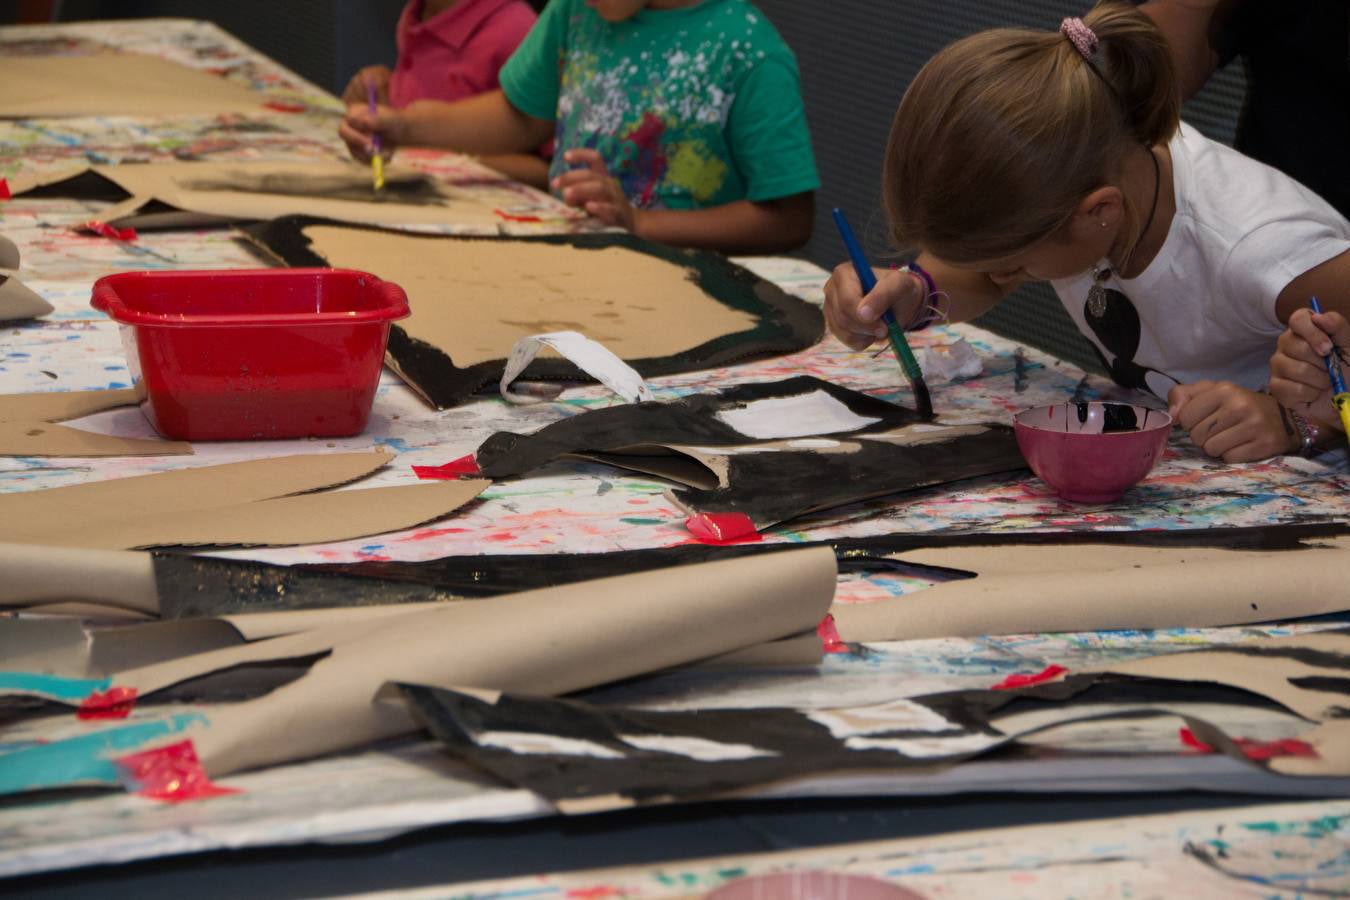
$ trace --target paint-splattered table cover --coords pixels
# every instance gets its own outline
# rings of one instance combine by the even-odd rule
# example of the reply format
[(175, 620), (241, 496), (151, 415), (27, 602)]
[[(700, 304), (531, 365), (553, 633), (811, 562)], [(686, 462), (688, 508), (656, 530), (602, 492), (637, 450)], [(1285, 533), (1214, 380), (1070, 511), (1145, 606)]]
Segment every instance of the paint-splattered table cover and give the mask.
[(803, 892), (816, 872), (830, 875), (835, 888), (853, 887), (848, 896), (863, 896), (859, 878), (913, 891), (913, 896), (976, 900), (1107, 900), (1174, 896), (1180, 888), (1192, 900), (1229, 900), (1241, 897), (1342, 896), (1350, 879), (1350, 803), (1339, 801), (1319, 807), (1291, 804), (964, 832), (938, 837), (912, 838), (531, 877), (431, 886), (399, 894), (406, 898), (452, 897), (462, 900), (621, 898), (628, 900), (678, 900), (761, 881), (759, 897), (818, 896)]
[[(447, 761), (433, 743), (413, 742), (229, 778), (243, 793), (184, 808), (119, 794), (43, 802), (40, 814), (20, 803), (0, 808), (0, 876), (228, 847), (381, 836), (449, 821), (546, 815), (549, 807), (525, 792), (505, 790)], [(1151, 477), (1116, 504), (1087, 507), (1062, 502), (1036, 478), (988, 479), (860, 504), (768, 532), (765, 541), (788, 542), (911, 531), (1152, 529), (1338, 520), (1350, 518), (1350, 478), (1321, 462), (1281, 459), (1241, 466), (1223, 466), (1176, 439)], [(0, 29), (0, 44), (88, 39), (194, 63), (228, 68), (278, 99), (278, 109), (260, 116), (144, 121), (99, 118), (0, 122), (0, 176), (78, 158), (107, 162), (177, 158), (341, 158), (335, 101), (208, 24), (175, 20)], [(853, 704), (989, 683), (1054, 662), (1073, 668), (1326, 626), (1326, 622), (1286, 626), (1025, 636), (893, 643), (830, 656), (821, 668), (746, 679), (720, 672), (676, 672), (589, 694), (590, 699), (664, 707)], [(130, 381), (116, 327), (88, 307), (90, 284), (100, 275), (123, 270), (254, 267), (261, 262), (227, 229), (146, 233), (128, 244), (74, 233), (69, 228), (98, 215), (103, 203), (16, 198), (0, 205), (0, 231), (20, 245), (23, 280), (57, 308), (49, 318), (0, 330), (0, 393), (121, 387)], [(489, 488), (482, 502), (454, 518), (398, 534), (320, 546), (226, 553), (280, 563), (423, 559), (476, 553), (578, 553), (679, 545), (690, 540), (681, 515), (663, 496), (667, 484), (578, 463)], [(1067, 789), (1254, 788), (1261, 773), (1224, 757), (1199, 756), (1179, 745), (1174, 728), (1132, 733), (1128, 749), (1146, 753), (1121, 762), (1119, 735), (1084, 732), (1038, 759), (970, 764), (938, 779), (821, 781), (793, 786), (796, 795)], [(469, 453), (492, 431), (529, 429), (615, 401), (598, 387), (570, 388), (559, 402), (516, 408), (493, 398), (434, 413), (386, 371), (366, 433), (342, 440), (197, 445), (192, 465), (282, 454), (386, 447), (399, 452), (397, 461), (362, 486), (411, 483), (413, 465), (437, 465)], [(1024, 407), (1106, 393), (1108, 385), (1072, 367), (968, 325), (918, 335), (917, 352), (966, 340), (983, 360), (983, 374), (954, 384), (929, 376), (939, 412), (1005, 420)], [(654, 381), (658, 399), (723, 385), (809, 374), (902, 403), (912, 401), (890, 356), (853, 352), (830, 340), (797, 355)], [(0, 460), (0, 491), (31, 490), (178, 467), (182, 459), (10, 459)], [(752, 259), (743, 263), (797, 295), (819, 303), (825, 272), (791, 259)], [(562, 227), (554, 199), (518, 186), (509, 193), (525, 215), (502, 220), (502, 233)], [(867, 603), (923, 588), (922, 581), (891, 575), (842, 580), (839, 599)], [(406, 155), (425, 170), (467, 182), (487, 172), (469, 157), (424, 151)], [(122, 409), (81, 420), (80, 427), (128, 436), (154, 437), (138, 409)], [(43, 737), (21, 726), (0, 731), (0, 748)], [(1283, 737), (1278, 726), (1258, 718), (1247, 724), (1252, 738)], [(1105, 752), (1101, 758), (1055, 759), (1063, 749)], [(1331, 788), (1309, 784), (1310, 796), (1327, 796)]]

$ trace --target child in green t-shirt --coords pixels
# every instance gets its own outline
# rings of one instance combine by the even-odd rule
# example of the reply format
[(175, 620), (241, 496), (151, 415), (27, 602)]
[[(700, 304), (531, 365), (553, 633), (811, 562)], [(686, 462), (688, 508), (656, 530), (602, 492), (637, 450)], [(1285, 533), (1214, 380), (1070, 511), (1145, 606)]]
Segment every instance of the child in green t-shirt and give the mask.
[(795, 58), (770, 23), (746, 0), (553, 0), (500, 73), (501, 89), (457, 102), (419, 101), (399, 111), (381, 105), (374, 116), (364, 104), (352, 104), (339, 131), (356, 158), (369, 159), (372, 134), (379, 134), (385, 152), (397, 145), (441, 146), (479, 154), (519, 152), (557, 137), (550, 185), (567, 202), (609, 223), (661, 242), (734, 251), (776, 251), (798, 247), (809, 238), (813, 216), (813, 192), (819, 185), (802, 104)]

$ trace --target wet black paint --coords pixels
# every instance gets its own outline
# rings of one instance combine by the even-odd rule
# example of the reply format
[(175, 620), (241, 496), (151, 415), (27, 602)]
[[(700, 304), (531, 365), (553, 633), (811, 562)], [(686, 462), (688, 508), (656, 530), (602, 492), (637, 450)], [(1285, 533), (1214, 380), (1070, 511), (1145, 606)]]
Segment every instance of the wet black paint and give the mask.
[(475, 453), (480, 468), (487, 477), (500, 478), (525, 474), (565, 455), (586, 452), (598, 453), (647, 444), (679, 444), (703, 446), (731, 446), (755, 442), (718, 418), (716, 413), (736, 409), (760, 400), (787, 398), (825, 392), (858, 416), (879, 420), (850, 434), (863, 434), (890, 430), (922, 421), (916, 411), (809, 376), (799, 376), (781, 381), (740, 385), (715, 393), (691, 395), (674, 401), (625, 404), (593, 410), (555, 422), (527, 436), (502, 431), (487, 438)]
[[(1182, 548), (1202, 547), (1291, 552), (1321, 538), (1350, 534), (1350, 526), (1339, 523), (1161, 531), (1137, 531), (901, 534), (823, 542), (758, 544), (725, 546), (699, 545), (587, 554), (453, 556), (418, 562), (382, 561), (284, 566), (249, 561), (190, 555), (180, 548), (152, 554), (163, 619), (206, 617), (238, 613), (478, 598), (636, 572), (820, 546), (832, 547), (843, 571), (861, 573), (891, 570), (904, 564), (926, 577), (957, 578), (970, 573), (924, 565), (921, 558), (898, 562), (884, 557), (916, 550), (973, 546), (1078, 546), (1089, 544)], [(1301, 660), (1328, 668), (1350, 668), (1339, 653), (1317, 659), (1300, 650)], [(1237, 647), (1224, 652), (1260, 651)]]

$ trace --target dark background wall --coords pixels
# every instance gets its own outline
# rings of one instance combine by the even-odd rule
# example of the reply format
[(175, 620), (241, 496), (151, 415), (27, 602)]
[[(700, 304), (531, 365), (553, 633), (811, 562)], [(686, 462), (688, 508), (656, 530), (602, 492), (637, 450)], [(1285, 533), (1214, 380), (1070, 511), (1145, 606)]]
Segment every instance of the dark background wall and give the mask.
[[(831, 268), (843, 256), (828, 212), (832, 206), (844, 206), (874, 259), (892, 258), (879, 196), (881, 161), (891, 117), (906, 86), (927, 58), (949, 42), (979, 29), (1012, 25), (1054, 29), (1063, 16), (1080, 15), (1091, 6), (1090, 0), (756, 0), (798, 55), (804, 96), (823, 184), (818, 196), (816, 232), (801, 254)], [(318, 85), (338, 93), (361, 65), (392, 62), (395, 54), (393, 31), (402, 0), (96, 0), (62, 0), (48, 4), (60, 20), (163, 16), (210, 19)], [(1096, 357), (1063, 311), (1047, 285), (1024, 288), (981, 320), (982, 326), (1096, 369)], [(1245, 85), (1240, 67), (1232, 66), (1220, 73), (1185, 110), (1186, 119), (1212, 137), (1231, 143)]]

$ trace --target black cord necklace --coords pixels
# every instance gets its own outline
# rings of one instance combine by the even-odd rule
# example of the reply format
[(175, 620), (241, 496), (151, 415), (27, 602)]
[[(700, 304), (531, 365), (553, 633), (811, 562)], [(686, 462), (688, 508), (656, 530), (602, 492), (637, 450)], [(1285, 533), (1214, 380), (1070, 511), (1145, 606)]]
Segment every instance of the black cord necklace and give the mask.
[[(1107, 307), (1107, 300), (1104, 283), (1111, 275), (1110, 265), (1093, 270), (1093, 282), (1089, 290), (1086, 303), (1086, 311), (1095, 318), (1100, 318), (1105, 314)], [(1153, 195), (1149, 213), (1141, 230), (1136, 245), (1147, 233), (1155, 216), (1159, 198), (1161, 182), (1161, 172), (1160, 165), (1152, 148), (1147, 148), (1153, 166), (1155, 177)], [(1126, 258), (1133, 253), (1133, 246)]]

